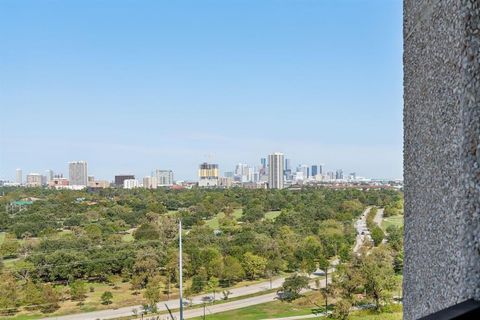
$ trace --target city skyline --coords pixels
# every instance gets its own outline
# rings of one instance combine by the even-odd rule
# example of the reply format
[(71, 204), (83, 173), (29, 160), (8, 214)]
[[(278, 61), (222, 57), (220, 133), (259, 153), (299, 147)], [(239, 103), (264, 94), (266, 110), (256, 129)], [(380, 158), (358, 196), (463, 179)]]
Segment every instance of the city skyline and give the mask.
[[(315, 161), (378, 178), (400, 178), (402, 174), (402, 136), (401, 3), (387, 1), (353, 2), (346, 4), (319, 2), (242, 1), (234, 4), (216, 0), (206, 3), (189, 1), (188, 9), (178, 2), (146, 2), (142, 4), (97, 2), (69, 2), (62, 5), (30, 1), (28, 6), (7, 2), (2, 4), (0, 27), (10, 31), (0, 44), (2, 55), (0, 60), (2, 91), (0, 98), (3, 119), (0, 132), (0, 177), (13, 180), (12, 172), (17, 167), (34, 172), (56, 167), (67, 173), (63, 163), (69, 159), (87, 159), (98, 177), (109, 177), (122, 172), (144, 175), (157, 166), (171, 169), (184, 179), (194, 179), (198, 162), (213, 161), (225, 169), (238, 162), (257, 163), (258, 156), (279, 150), (303, 162)], [(338, 19), (339, 15), (352, 23), (343, 25)], [(369, 19), (362, 19), (362, 13), (368, 14)]]
[[(175, 171), (170, 168), (158, 167), (152, 168), (147, 172), (137, 172), (140, 170), (132, 169), (122, 172), (116, 172), (109, 176), (101, 176), (95, 173), (95, 168), (87, 170), (87, 167), (92, 168), (89, 161), (83, 160), (77, 160), (67, 161), (65, 170), (60, 170), (55, 168), (32, 170), (27, 170), (19, 167), (15, 168), (12, 179), (0, 176), (0, 181), (21, 184), (19, 181), (26, 182), (27, 175), (35, 175), (42, 176), (47, 183), (54, 178), (58, 178), (71, 180), (72, 176), (72, 168), (76, 168), (73, 174), (76, 176), (81, 172), (84, 182), (74, 183), (80, 178), (74, 177), (71, 184), (78, 186), (86, 186), (91, 179), (97, 181), (108, 181), (115, 185), (122, 185), (123, 181), (117, 184), (117, 177), (126, 177), (126, 179), (135, 179), (140, 182), (146, 178), (154, 178), (158, 186), (171, 186), (174, 181), (183, 181), (196, 182), (201, 180), (200, 175), (199, 166), (208, 165), (214, 165), (217, 177), (252, 176), (256, 175), (269, 177), (271, 173), (269, 170), (270, 157), (276, 155), (280, 155), (283, 175), (286, 180), (304, 180), (318, 175), (331, 176), (331, 179), (343, 179), (344, 168), (336, 166), (326, 166), (324, 163), (316, 161), (308, 161), (302, 162), (292, 161), (292, 158), (280, 152), (274, 152), (258, 158), (256, 163), (237, 162), (233, 165), (227, 167), (223, 167), (214, 161), (204, 161), (196, 166), (196, 175), (190, 179), (179, 177)], [(371, 177), (360, 174), (354, 169), (350, 170), (346, 170), (347, 175), (353, 174), (354, 176), (369, 179), (401, 180), (401, 178), (387, 178)], [(248, 173), (242, 173), (243, 170), (248, 170)], [(37, 172), (45, 172), (43, 175)], [(78, 165), (82, 167), (77, 169)]]

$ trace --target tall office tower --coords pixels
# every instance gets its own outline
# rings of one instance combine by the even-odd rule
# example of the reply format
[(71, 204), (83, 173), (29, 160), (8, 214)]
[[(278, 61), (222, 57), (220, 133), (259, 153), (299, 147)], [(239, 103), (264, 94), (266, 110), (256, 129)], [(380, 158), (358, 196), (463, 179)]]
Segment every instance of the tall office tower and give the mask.
[(128, 179), (135, 179), (135, 176), (133, 175), (116, 175), (114, 178), (114, 182), (115, 186), (119, 187), (123, 187), (124, 185), (124, 181)]
[(174, 177), (173, 172), (172, 170), (162, 170), (156, 169), (152, 175), (152, 176), (156, 177), (158, 186), (172, 186), (174, 181)]
[(340, 180), (344, 179), (343, 178), (343, 171), (342, 169), (338, 169), (335, 174), (335, 179)]
[(219, 173), (218, 164), (210, 164), (205, 162), (201, 164), (200, 163), (198, 175), (199, 173), (199, 186), (202, 187), (214, 187), (218, 186)]
[(268, 185), (270, 189), (282, 189), (284, 186), (284, 153), (275, 153), (268, 156), (269, 161), (268, 162), (268, 170), (269, 174)]
[(31, 173), (26, 176), (26, 185), (30, 187), (38, 187), (42, 186), (42, 178), (43, 176), (37, 173)]
[(323, 173), (323, 166), (325, 165), (321, 164), (318, 166), (318, 174), (322, 175)]
[(312, 165), (311, 168), (311, 176), (315, 177), (316, 176), (319, 174), (318, 165)]
[(261, 176), (265, 176), (267, 173), (267, 159), (265, 158), (261, 158), (260, 161), (261, 165), (259, 169), (259, 175)]
[(51, 169), (45, 171), (46, 181), (48, 184), (52, 179), (53, 181), (54, 175), (54, 174), (53, 170), (49, 170)]
[(285, 165), (284, 169), (286, 170), (290, 170), (290, 171), (292, 170), (291, 163), (291, 159), (287, 158), (285, 160)]
[(83, 186), (87, 186), (88, 182), (88, 177), (87, 162), (85, 161), (71, 161), (73, 162), (69, 162), (69, 181), (70, 185)]
[(16, 168), (16, 180), (15, 182), (20, 185), (23, 183), (23, 176), (22, 171), (19, 167), (17, 170)]
[(260, 161), (261, 165), (265, 168), (267, 167), (267, 159), (265, 158), (261, 158)]
[(293, 179), (291, 163), (291, 159), (285, 159), (284, 173), (285, 179), (290, 180), (292, 180)]

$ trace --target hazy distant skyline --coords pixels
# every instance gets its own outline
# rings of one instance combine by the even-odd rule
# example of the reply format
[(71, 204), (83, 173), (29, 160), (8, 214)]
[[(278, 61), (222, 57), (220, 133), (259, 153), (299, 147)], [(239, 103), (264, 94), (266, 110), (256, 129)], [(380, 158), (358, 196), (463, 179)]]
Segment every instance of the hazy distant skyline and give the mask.
[(271, 152), (282, 152), (295, 163), (324, 164), (330, 171), (341, 167), (346, 174), (355, 170), (358, 175), (376, 178), (402, 178), (402, 1), (314, 1), (310, 0), (222, 1), (10, 1), (0, 2), (0, 28), (7, 31), (0, 34), (0, 101), (2, 120), (0, 126), (0, 178), (15, 179), (15, 168), (22, 168), (24, 174), (52, 169), (68, 176), (67, 161), (88, 160), (89, 173), (101, 179), (111, 180), (115, 174), (132, 173), (140, 178), (157, 168), (174, 170), (176, 179), (196, 179), (198, 164), (206, 160), (219, 163), (221, 172), (233, 170), (236, 163), (257, 164)]

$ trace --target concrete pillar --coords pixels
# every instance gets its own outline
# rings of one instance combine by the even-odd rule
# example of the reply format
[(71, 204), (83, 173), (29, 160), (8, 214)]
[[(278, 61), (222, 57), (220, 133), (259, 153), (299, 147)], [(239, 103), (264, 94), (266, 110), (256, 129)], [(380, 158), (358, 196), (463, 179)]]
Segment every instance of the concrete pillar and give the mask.
[(480, 299), (480, 70), (480, 0), (404, 0), (404, 161), (405, 209), (404, 319), (416, 319), (470, 298)]

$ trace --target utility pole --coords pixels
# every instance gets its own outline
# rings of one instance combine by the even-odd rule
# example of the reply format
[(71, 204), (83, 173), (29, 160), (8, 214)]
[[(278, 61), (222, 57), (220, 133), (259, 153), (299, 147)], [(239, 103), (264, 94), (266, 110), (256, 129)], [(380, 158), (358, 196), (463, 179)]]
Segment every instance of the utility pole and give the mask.
[(179, 221), (179, 292), (180, 312), (180, 320), (183, 320), (183, 271), (182, 250), (182, 223), (180, 218)]

